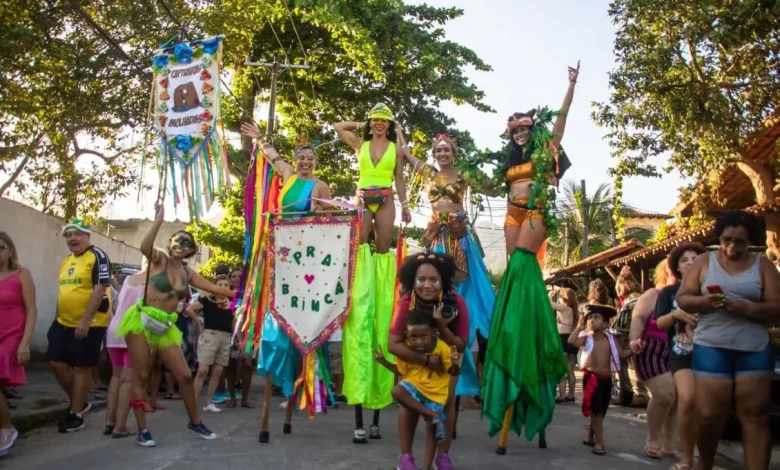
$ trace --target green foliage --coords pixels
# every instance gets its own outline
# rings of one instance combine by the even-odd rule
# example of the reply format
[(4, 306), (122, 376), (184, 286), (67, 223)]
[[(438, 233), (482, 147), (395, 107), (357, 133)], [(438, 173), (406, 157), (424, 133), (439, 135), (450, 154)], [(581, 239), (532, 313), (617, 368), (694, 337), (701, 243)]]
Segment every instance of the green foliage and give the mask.
[[(150, 75), (135, 68), (109, 47), (66, 2), (24, 0), (5, 4), (0, 19), (0, 41), (3, 45), (0, 64), (0, 172), (5, 175), (0, 191), (13, 189), (46, 212), (64, 217), (96, 215), (106, 201), (123, 195), (138, 182), (140, 155), (142, 151), (145, 113), (149, 98)], [(143, 2), (117, 0), (109, 1), (78, 2), (93, 19), (125, 45), (124, 50), (136, 63), (146, 64), (148, 52), (159, 46), (160, 38), (170, 34), (171, 22), (157, 19), (155, 12)]]
[[(613, 0), (608, 13), (618, 28), (614, 48), (618, 66), (608, 75), (612, 94), (607, 102), (593, 104), (592, 117), (597, 124), (608, 129), (607, 137), (617, 161), (611, 171), (617, 182), (615, 210), (619, 210), (623, 178), (629, 176), (660, 177), (662, 173), (674, 170), (695, 181), (705, 181), (711, 172), (720, 171), (743, 159), (741, 145), (780, 104), (780, 35), (780, 3), (761, 0), (726, 2), (719, 0)], [(710, 180), (711, 184), (688, 187), (682, 193), (683, 198), (689, 200), (695, 192), (717, 187), (717, 180)], [(668, 157), (668, 164), (660, 169), (657, 157)], [(764, 187), (770, 176), (761, 173), (761, 183)], [(772, 193), (770, 187), (763, 190), (763, 198)]]
[[(548, 246), (546, 262), (550, 267), (566, 267), (565, 250), (567, 234), (566, 227), (568, 226), (569, 265), (583, 259), (584, 225), (588, 225), (588, 257), (617, 245), (616, 227), (614, 217), (613, 197), (608, 184), (601, 184), (584, 199), (581, 185), (571, 180), (563, 180), (562, 193), (556, 204), (559, 222), (557, 239), (551, 239)], [(628, 227), (622, 242), (635, 239), (646, 245), (652, 239), (654, 234), (645, 228), (637, 227)], [(621, 207), (617, 212), (624, 219), (631, 212), (631, 208)], [(588, 206), (584, 220), (582, 215), (584, 206)]]
[(225, 193), (219, 200), (220, 204), (225, 210), (224, 218), (217, 227), (205, 222), (194, 223), (186, 229), (195, 237), (196, 243), (208, 246), (212, 251), (212, 256), (199, 270), (202, 275), (212, 276), (217, 266), (223, 263), (235, 268), (242, 266), (245, 246), (245, 230), (243, 214), (243, 198), (242, 191), (237, 184), (233, 189)]
[(491, 284), (494, 288), (498, 288), (500, 285), (504, 272), (505, 271), (498, 272), (494, 272), (488, 269), (488, 273)]
[[(411, 135), (410, 141), (429, 152), (432, 136), (453, 126), (454, 121), (438, 109), (442, 101), (451, 100), (459, 104), (468, 104), (482, 111), (492, 111), (482, 101), (485, 95), (465, 78), (465, 69), (471, 67), (484, 72), (491, 70), (473, 51), (445, 39), (441, 25), (462, 15), (462, 10), (421, 5), (408, 5), (396, 0), (357, 3), (345, 0), (298, 0), (246, 2), (242, 0), (226, 0), (205, 9), (199, 16), (205, 18), (204, 29), (207, 34), (226, 34), (224, 64), (234, 72), (231, 88), (241, 102), (239, 107), (231, 98), (224, 115), (226, 126), (234, 131), (254, 114), (256, 94), (270, 87), (270, 75), (267, 69), (244, 66), (246, 58), (269, 63), (275, 57), (299, 64), (307, 62), (310, 70), (290, 70), (282, 73), (278, 83), (277, 110), (283, 119), (279, 130), (293, 142), (301, 138), (324, 143), (318, 150), (319, 176), (336, 189), (335, 196), (350, 196), (354, 194), (356, 178), (352, 165), (356, 162), (354, 152), (341, 143), (332, 143), (335, 137), (330, 125), (345, 119), (363, 121), (369, 109), (378, 102), (384, 102), (392, 108), (397, 119)], [(241, 150), (248, 155), (251, 143), (244, 139)], [(256, 100), (267, 101), (270, 97), (263, 92)], [(289, 149), (283, 149), (281, 155), (290, 155)], [(240, 175), (247, 171), (235, 170)]]
[(672, 222), (665, 222), (660, 226), (658, 231), (652, 239), (650, 244), (657, 243), (680, 235), (683, 233), (701, 226), (711, 221), (712, 217), (700, 215), (694, 215), (689, 217), (679, 217)]

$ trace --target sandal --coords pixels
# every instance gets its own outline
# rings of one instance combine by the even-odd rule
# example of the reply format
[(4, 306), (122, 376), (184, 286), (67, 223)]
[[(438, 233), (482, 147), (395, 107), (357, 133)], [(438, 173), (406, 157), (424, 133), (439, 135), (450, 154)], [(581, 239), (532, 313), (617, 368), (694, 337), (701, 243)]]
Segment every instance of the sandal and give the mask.
[(675, 463), (670, 466), (669, 470), (690, 470), (693, 468), (689, 465), (685, 464), (679, 463)]
[(650, 447), (646, 445), (644, 451), (645, 449), (646, 456), (652, 459), (660, 459), (664, 456), (659, 448)]
[(237, 403), (235, 399), (231, 399), (229, 400), (228, 400), (225, 406), (227, 408), (231, 409), (236, 408), (237, 404)]
[(161, 405), (158, 403), (154, 403), (150, 406), (155, 410), (165, 410), (165, 406)]
[(167, 393), (166, 392), (165, 397), (167, 400), (180, 400), (182, 399), (182, 395), (178, 393)]
[(253, 409), (257, 407), (252, 403), (248, 401), (242, 401), (241, 403), (241, 407), (244, 408), (249, 409)]
[(603, 446), (601, 445), (597, 445), (597, 444), (593, 446), (592, 452), (593, 454), (603, 456), (601, 455), (605, 455), (605, 450)]
[(588, 447), (595, 447), (596, 444), (594, 440), (590, 439), (586, 440), (584, 440), (583, 439), (582, 444)]
[(113, 432), (112, 437), (114, 439), (120, 439), (128, 437), (133, 435), (135, 434), (128, 431), (117, 431)]

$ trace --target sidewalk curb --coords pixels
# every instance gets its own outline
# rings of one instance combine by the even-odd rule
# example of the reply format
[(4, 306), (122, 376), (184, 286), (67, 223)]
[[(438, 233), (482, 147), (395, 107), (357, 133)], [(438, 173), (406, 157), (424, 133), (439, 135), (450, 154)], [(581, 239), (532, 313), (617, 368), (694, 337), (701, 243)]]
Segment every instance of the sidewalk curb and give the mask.
[[(68, 408), (64, 404), (59, 406), (53, 406), (16, 416), (12, 416), (12, 423), (19, 433), (23, 434), (56, 422), (62, 419)], [(90, 400), (92, 407), (89, 413), (106, 408), (107, 404), (106, 400)]]

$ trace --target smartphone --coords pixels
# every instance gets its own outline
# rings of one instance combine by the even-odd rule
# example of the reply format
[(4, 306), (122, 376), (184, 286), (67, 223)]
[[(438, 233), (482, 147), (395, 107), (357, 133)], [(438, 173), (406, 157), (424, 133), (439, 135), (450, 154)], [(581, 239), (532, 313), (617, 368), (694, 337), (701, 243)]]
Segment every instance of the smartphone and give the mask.
[(711, 294), (723, 294), (723, 292), (722, 288), (718, 285), (710, 285), (706, 286), (707, 291)]

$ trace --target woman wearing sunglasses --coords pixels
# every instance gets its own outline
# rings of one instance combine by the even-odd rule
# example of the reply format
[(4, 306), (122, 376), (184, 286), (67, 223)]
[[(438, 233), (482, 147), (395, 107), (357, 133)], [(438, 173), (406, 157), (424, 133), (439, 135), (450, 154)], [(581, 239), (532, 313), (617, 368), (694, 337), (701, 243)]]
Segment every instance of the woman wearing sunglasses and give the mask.
[(719, 250), (698, 256), (684, 277), (676, 298), (679, 308), (692, 314), (700, 314), (695, 332), (692, 359), (692, 367), (696, 382), (696, 401), (699, 420), (697, 445), (699, 452), (699, 469), (711, 470), (725, 421), (733, 407), (741, 423), (746, 469), (768, 469), (771, 449), (769, 410), (771, 386), (775, 364), (773, 348), (767, 326), (780, 321), (780, 274), (769, 260), (749, 252), (748, 245), (765, 245), (765, 234), (761, 222), (752, 214), (742, 211), (728, 211), (716, 220), (715, 233), (721, 242)]
[(183, 340), (182, 332), (175, 325), (177, 318), (177, 306), (189, 295), (189, 285), (213, 294), (232, 298), (235, 291), (217, 286), (206, 280), (190, 268), (184, 265), (185, 261), (196, 253), (196, 246), (193, 236), (184, 230), (173, 234), (169, 241), (167, 252), (154, 248), (154, 242), (164, 219), (163, 207), (159, 205), (154, 223), (142, 242), (140, 250), (149, 261), (145, 291), (141, 300), (127, 310), (117, 330), (117, 336), (124, 336), (131, 357), (132, 371), (131, 404), (138, 426), (137, 444), (148, 448), (156, 445), (146, 426), (145, 405), (144, 400), (147, 387), (150, 354), (150, 349), (158, 351), (165, 364), (174, 375), (178, 383), (189, 418), (187, 429), (204, 439), (210, 440), (218, 437), (201, 422), (198, 413), (192, 375), (181, 348)]

